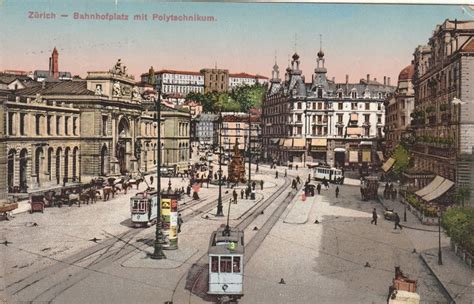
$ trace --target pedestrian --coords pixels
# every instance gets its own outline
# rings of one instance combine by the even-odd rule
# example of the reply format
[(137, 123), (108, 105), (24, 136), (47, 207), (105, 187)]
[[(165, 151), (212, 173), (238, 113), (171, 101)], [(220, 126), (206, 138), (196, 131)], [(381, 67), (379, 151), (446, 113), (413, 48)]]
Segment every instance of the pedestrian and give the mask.
[(399, 213), (395, 213), (395, 224), (394, 228), (396, 231), (397, 227), (397, 225), (400, 229), (401, 230), (402, 230), (402, 226), (400, 224), (400, 218), (398, 214)]
[(318, 193), (319, 196), (321, 189), (321, 185), (322, 184), (318, 183), (317, 188), (316, 186)]
[(214, 173), (214, 179), (217, 180), (218, 179), (217, 174), (218, 173)]
[(376, 210), (376, 208), (374, 208), (372, 214), (372, 219), (371, 224), (373, 224), (377, 225), (377, 220), (378, 216)]
[(275, 175), (275, 179), (278, 179), (278, 171), (276, 171)]
[(191, 192), (191, 187), (188, 185), (186, 191), (186, 193), (189, 197)]
[(181, 213), (180, 214), (179, 212), (177, 221), (178, 227), (178, 233), (182, 232), (181, 231), (181, 226), (183, 223), (184, 222), (182, 218)]
[(300, 178), (298, 175), (296, 178), (296, 181), (298, 184), (301, 183)]
[(339, 192), (339, 190), (338, 185), (335, 190), (336, 198), (338, 198)]
[(247, 187), (245, 191), (245, 199), (249, 199), (248, 198), (250, 194), (250, 191), (248, 187)]
[(154, 176), (150, 176), (150, 184), (153, 185), (154, 181)]
[(297, 184), (295, 179), (293, 179), (292, 182), (292, 189), (296, 189), (297, 188)]
[(256, 183), (254, 180), (252, 183), (252, 189), (255, 190), (256, 184)]
[(284, 173), (284, 177), (287, 177), (287, 170), (285, 169)]
[(244, 191), (245, 190), (241, 189), (241, 199), (244, 199)]
[(298, 165), (296, 165), (296, 172), (298, 169)]
[(263, 190), (264, 181), (262, 179), (260, 182), (261, 190)]
[(234, 203), (238, 203), (237, 202), (238, 195), (236, 190), (234, 188), (233, 193)]

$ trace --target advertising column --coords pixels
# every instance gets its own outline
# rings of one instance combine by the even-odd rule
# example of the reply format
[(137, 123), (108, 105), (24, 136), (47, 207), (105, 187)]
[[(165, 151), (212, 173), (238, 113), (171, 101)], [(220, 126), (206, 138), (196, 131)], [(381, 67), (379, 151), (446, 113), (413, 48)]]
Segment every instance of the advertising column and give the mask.
[(165, 244), (163, 245), (163, 249), (172, 250), (178, 249), (178, 238), (177, 231), (178, 225), (177, 221), (178, 217), (178, 199), (177, 195), (173, 194), (162, 193), (161, 206), (161, 212), (163, 227), (163, 233), (165, 237)]

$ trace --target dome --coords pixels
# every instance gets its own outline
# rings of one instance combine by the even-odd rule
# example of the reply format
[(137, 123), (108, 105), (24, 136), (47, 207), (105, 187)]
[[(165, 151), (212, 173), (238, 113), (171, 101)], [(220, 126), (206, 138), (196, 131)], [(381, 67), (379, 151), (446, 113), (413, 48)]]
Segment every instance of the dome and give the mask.
[(398, 79), (399, 81), (404, 80), (412, 79), (414, 74), (414, 65), (412, 64), (403, 69), (400, 73)]
[(318, 57), (320, 58), (324, 57), (324, 53), (321, 49), (317, 54)]
[(299, 59), (299, 55), (295, 52), (293, 56), (292, 57), (294, 61), (298, 60)]

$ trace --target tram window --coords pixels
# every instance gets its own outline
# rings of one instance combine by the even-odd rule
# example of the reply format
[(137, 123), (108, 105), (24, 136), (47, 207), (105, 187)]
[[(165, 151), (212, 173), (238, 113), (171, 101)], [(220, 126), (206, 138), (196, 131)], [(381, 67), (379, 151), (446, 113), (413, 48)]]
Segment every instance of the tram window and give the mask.
[(211, 272), (218, 272), (218, 265), (219, 265), (218, 261), (218, 257), (216, 256), (212, 256), (211, 259)]
[(135, 200), (133, 203), (132, 209), (135, 210), (139, 209), (138, 208), (138, 204)]
[(240, 273), (240, 257), (233, 257), (233, 272), (236, 273)]
[(221, 256), (220, 261), (220, 272), (223, 273), (231, 273), (232, 271), (231, 267), (232, 263), (232, 257), (227, 257)]

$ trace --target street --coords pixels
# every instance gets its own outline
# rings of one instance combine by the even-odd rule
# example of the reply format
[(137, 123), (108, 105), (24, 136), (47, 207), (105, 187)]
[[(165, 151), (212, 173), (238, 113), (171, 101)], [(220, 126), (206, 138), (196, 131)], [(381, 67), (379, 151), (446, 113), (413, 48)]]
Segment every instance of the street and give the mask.
[[(260, 164), (260, 172), (253, 175), (256, 180), (265, 180), (263, 191), (258, 188), (256, 202), (238, 199), (238, 204), (231, 204), (230, 225), (244, 228), (246, 248), (243, 303), (315, 303), (381, 303), (386, 300), (389, 285), (394, 275), (394, 267), (399, 266), (410, 278), (418, 280), (418, 290), (424, 303), (446, 303), (446, 298), (435, 280), (425, 268), (417, 254), (412, 253), (418, 239), (423, 240), (425, 249), (430, 232), (393, 230), (393, 223), (382, 219), (382, 206), (375, 201), (361, 202), (358, 186), (340, 185), (340, 197), (335, 199), (335, 185), (313, 197), (301, 202), (301, 192), (290, 191), (290, 182), (296, 175), (307, 177), (309, 170), (288, 170), (288, 179), (283, 178), (284, 168), (279, 166), (280, 178), (275, 179), (275, 171)], [(22, 301), (64, 303), (139, 303), (172, 301), (176, 303), (206, 303), (214, 300), (206, 295), (207, 248), (211, 232), (224, 223), (226, 219), (214, 217), (217, 195), (217, 185), (204, 186), (199, 193), (201, 200), (195, 203), (188, 197), (179, 205), (185, 221), (179, 236), (179, 250), (166, 252), (167, 260), (151, 260), (146, 256), (153, 251), (154, 228), (130, 228), (130, 215), (129, 198), (136, 193), (135, 188), (126, 195), (120, 194), (110, 201), (87, 205), (46, 209), (45, 213), (21, 214), (11, 221), (1, 223), (2, 239), (12, 243), (1, 247), (5, 270), (5, 285), (9, 303)], [(231, 190), (223, 186), (224, 211), (226, 216)], [(377, 208), (380, 217), (377, 226), (370, 224), (372, 208)], [(185, 186), (189, 181), (171, 177), (173, 187)], [(167, 185), (169, 178), (162, 178), (162, 186)], [(433, 237), (432, 247), (438, 245)], [(291, 194), (292, 201), (285, 201)]]

